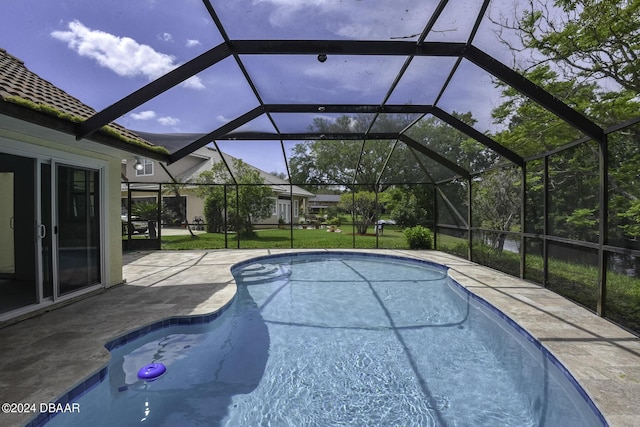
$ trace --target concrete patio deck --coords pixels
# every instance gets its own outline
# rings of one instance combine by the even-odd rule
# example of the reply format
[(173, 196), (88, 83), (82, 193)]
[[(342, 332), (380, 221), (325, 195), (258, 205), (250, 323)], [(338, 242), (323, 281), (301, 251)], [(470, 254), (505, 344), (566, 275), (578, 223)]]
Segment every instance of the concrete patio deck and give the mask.
[[(104, 346), (106, 342), (146, 325), (172, 317), (212, 313), (229, 301), (235, 293), (235, 282), (229, 270), (233, 264), (257, 256), (293, 252), (293, 250), (212, 250), (171, 252), (167, 251), (126, 253), (123, 272), (127, 283), (61, 308), (0, 329), (0, 402), (39, 403), (53, 402), (89, 376), (101, 370), (109, 362), (109, 353)], [(362, 251), (430, 260), (449, 266), (451, 277), (504, 312), (542, 342), (573, 374), (603, 413), (611, 426), (628, 427), (640, 425), (640, 339), (622, 329), (548, 290), (488, 268), (437, 251), (379, 250)], [(4, 414), (0, 415), (0, 426), (24, 425), (37, 414)]]

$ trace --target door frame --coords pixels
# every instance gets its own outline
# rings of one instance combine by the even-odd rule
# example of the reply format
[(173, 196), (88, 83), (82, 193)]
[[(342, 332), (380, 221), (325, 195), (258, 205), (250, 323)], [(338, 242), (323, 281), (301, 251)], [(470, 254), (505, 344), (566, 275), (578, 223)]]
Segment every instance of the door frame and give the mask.
[[(94, 166), (88, 166), (84, 163), (71, 162), (67, 160), (51, 159), (51, 215), (52, 213), (51, 223), (54, 230), (49, 230), (53, 233), (52, 248), (53, 302), (55, 302), (75, 297), (84, 293), (92, 291), (96, 289), (105, 287), (105, 253), (106, 249), (105, 240), (106, 236), (104, 224), (105, 217), (103, 207), (103, 202), (106, 198), (102, 169)], [(60, 235), (59, 212), (58, 203), (60, 199), (58, 192), (59, 187), (57, 170), (59, 166), (77, 168), (87, 170), (94, 172), (98, 172), (98, 188), (95, 195), (99, 197), (97, 219), (99, 222), (99, 242), (100, 283), (93, 285), (84, 287), (76, 291), (61, 295), (59, 263), (60, 259)], [(38, 213), (42, 213), (42, 208), (38, 207)], [(42, 243), (42, 239), (37, 239), (40, 246)], [(39, 272), (43, 272), (42, 265)], [(40, 218), (38, 224), (42, 224)], [(43, 286), (39, 286), (41, 290)]]
[[(109, 235), (107, 231), (109, 227), (109, 218), (106, 213), (110, 212), (111, 204), (108, 195), (109, 171), (109, 161), (93, 158), (74, 153), (60, 151), (52, 148), (28, 143), (15, 139), (9, 139), (0, 135), (0, 149), (3, 153), (35, 159), (36, 163), (35, 172), (35, 217), (37, 223), (33, 225), (38, 230), (43, 223), (41, 194), (42, 164), (50, 164), (51, 206), (51, 223), (54, 227), (57, 223), (57, 211), (56, 206), (57, 192), (56, 165), (70, 166), (98, 171), (99, 177), (98, 190), (95, 194), (99, 197), (100, 279), (100, 283), (63, 295), (59, 295), (57, 258), (58, 244), (55, 234), (52, 240), (52, 255), (53, 295), (49, 298), (43, 298), (43, 291), (44, 269), (42, 251), (42, 239), (37, 237), (34, 247), (34, 255), (36, 259), (36, 303), (0, 314), (0, 322), (67, 300), (73, 299), (84, 294), (106, 287), (110, 280), (108, 267), (110, 259)], [(54, 231), (47, 229), (47, 234)]]
[(288, 225), (292, 220), (291, 215), (291, 211), (292, 201), (289, 199), (282, 199), (278, 198), (277, 203), (278, 207), (277, 212), (278, 219), (282, 218)]

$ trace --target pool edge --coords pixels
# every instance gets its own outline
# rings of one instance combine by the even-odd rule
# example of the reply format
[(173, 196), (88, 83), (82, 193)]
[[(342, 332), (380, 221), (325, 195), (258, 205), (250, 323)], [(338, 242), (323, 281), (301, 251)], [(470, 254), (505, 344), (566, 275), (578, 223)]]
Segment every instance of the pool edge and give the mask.
[[(130, 342), (156, 331), (174, 326), (191, 325), (200, 325), (207, 324), (215, 320), (223, 314), (232, 304), (236, 298), (236, 293), (222, 306), (212, 312), (203, 314), (171, 316), (134, 329), (115, 338), (105, 342), (104, 346), (109, 352)], [(51, 401), (55, 406), (60, 405), (64, 406), (87, 393), (104, 381), (107, 378), (110, 359), (102, 367), (55, 400)], [(25, 427), (41, 427), (50, 421), (57, 413), (42, 412), (22, 425)]]

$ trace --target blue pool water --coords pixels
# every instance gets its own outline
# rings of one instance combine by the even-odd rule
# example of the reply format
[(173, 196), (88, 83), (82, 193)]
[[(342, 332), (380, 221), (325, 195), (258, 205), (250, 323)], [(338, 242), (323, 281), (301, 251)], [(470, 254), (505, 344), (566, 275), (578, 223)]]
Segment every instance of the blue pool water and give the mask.
[[(233, 273), (239, 288), (235, 300), (218, 318), (207, 324), (161, 328), (112, 350), (112, 358), (105, 380), (77, 399), (82, 413), (56, 415), (46, 426), (134, 426), (406, 426), (601, 426), (607, 423), (559, 363), (531, 337), (490, 306), (455, 283), (441, 266), (391, 257), (325, 253), (318, 255), (264, 257), (235, 265)], [(139, 368), (155, 361), (165, 364), (168, 372), (154, 382), (145, 382), (136, 378)]]

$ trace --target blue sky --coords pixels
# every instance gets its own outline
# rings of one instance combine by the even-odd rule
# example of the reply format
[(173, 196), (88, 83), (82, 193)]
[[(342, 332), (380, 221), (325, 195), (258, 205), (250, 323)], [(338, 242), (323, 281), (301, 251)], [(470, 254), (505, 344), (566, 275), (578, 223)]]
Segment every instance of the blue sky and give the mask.
[[(99, 111), (160, 76), (222, 42), (222, 38), (200, 0), (112, 0), (99, 2), (83, 0), (2, 0), (3, 24), (0, 28), (0, 47), (24, 61), (29, 69)], [(231, 38), (288, 39), (415, 39), (438, 1), (426, 0), (213, 0), (213, 4)], [(394, 57), (376, 58), (354, 57), (331, 58), (323, 65), (312, 56), (269, 57), (257, 56), (241, 58), (266, 102), (324, 102), (328, 103), (363, 102), (378, 103), (401, 66), (404, 58)], [(118, 122), (130, 129), (161, 133), (184, 132), (208, 132), (256, 107), (259, 103), (243, 78), (234, 58), (228, 58), (120, 118)], [(490, 77), (471, 68), (463, 78), (466, 87), (448, 89), (439, 106), (449, 111), (472, 111), (481, 122), (478, 127), (483, 130), (490, 128), (489, 110), (497, 105), (497, 94)], [(406, 83), (399, 86), (390, 99), (394, 103), (432, 103), (438, 86), (445, 78), (454, 60), (447, 58), (418, 58), (407, 72)], [(463, 41), (478, 7), (470, 2), (452, 0), (428, 41)], [(242, 143), (221, 143), (221, 148), (267, 171), (285, 171), (282, 158), (265, 158), (263, 147), (272, 144)], [(487, 29), (478, 34), (478, 46), (495, 47), (491, 30)], [(272, 131), (269, 121), (261, 117), (247, 129)], [(493, 53), (506, 62), (510, 60), (500, 49)], [(424, 90), (415, 91), (417, 83)]]

